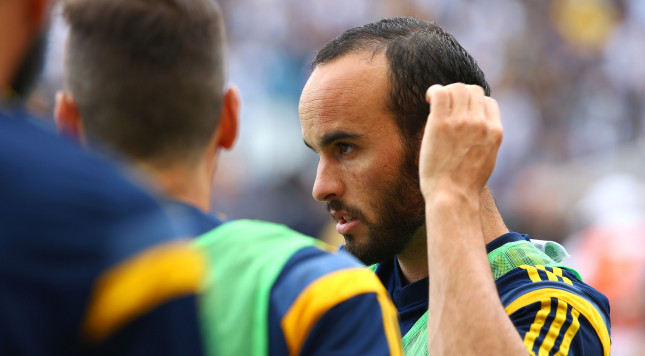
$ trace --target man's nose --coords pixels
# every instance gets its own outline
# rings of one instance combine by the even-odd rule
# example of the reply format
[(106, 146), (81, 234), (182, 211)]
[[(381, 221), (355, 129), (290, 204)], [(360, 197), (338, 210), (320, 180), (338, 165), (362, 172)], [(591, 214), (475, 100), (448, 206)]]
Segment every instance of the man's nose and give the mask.
[(312, 193), (315, 200), (322, 201), (329, 201), (333, 199), (342, 197), (344, 193), (344, 186), (342, 182), (342, 178), (340, 175), (330, 162), (321, 158), (318, 165), (316, 178), (313, 186)]

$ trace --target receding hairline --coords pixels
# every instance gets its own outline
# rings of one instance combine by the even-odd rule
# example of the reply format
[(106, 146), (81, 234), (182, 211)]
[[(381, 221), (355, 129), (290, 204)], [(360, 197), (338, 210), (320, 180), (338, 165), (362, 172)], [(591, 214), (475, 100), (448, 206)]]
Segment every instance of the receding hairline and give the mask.
[[(341, 76), (339, 79), (339, 74), (329, 74), (321, 81), (326, 82), (330, 77), (337, 82), (347, 80), (354, 79), (355, 76), (360, 76), (364, 74), (372, 77), (381, 76), (384, 81), (388, 90), (390, 81), (389, 72), (390, 64), (385, 54), (384, 48), (380, 48), (384, 50), (358, 50), (346, 53), (331, 60), (320, 63), (314, 67), (306, 84), (301, 93), (301, 99), (312, 90), (312, 79), (320, 76), (321, 71), (325, 71), (332, 66), (343, 65), (342, 73), (349, 73), (349, 76)], [(378, 73), (373, 70), (376, 68), (384, 69)], [(314, 87), (315, 91), (319, 90), (317, 83)], [(361, 64), (360, 68), (355, 67), (357, 63)]]
[(345, 52), (331, 58), (318, 61), (314, 59), (310, 65), (310, 69), (313, 70), (322, 65), (328, 64), (350, 55), (359, 55), (364, 54), (364, 58), (369, 62), (373, 61), (379, 54), (385, 55), (389, 43), (374, 39), (369, 40), (364, 40), (363, 43), (358, 43), (354, 46), (349, 47)]
[(366, 51), (359, 51), (345, 54), (325, 63), (321, 63), (314, 69), (301, 94), (298, 109), (301, 122), (314, 120), (320, 122), (332, 120), (347, 106), (361, 106), (366, 110), (375, 110), (370, 113), (377, 115), (388, 115), (395, 121), (395, 115), (388, 106), (390, 86), (389, 65), (384, 54), (376, 54)]

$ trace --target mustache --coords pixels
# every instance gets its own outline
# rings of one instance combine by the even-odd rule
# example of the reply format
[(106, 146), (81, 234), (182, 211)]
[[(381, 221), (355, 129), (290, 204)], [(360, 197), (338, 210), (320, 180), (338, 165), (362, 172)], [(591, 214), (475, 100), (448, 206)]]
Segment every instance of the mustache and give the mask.
[[(327, 210), (330, 214), (333, 211), (344, 211), (353, 216), (357, 218), (366, 224), (367, 222), (363, 213), (357, 208), (353, 206), (346, 204), (339, 199), (334, 199), (327, 202)], [(338, 221), (339, 219), (332, 215), (333, 221)]]

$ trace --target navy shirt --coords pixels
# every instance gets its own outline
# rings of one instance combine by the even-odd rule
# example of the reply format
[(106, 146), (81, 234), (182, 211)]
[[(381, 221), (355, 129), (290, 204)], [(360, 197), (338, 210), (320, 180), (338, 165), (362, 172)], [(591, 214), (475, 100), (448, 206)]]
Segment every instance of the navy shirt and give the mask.
[(379, 264), (376, 273), (379, 278), (386, 288), (394, 303), (397, 308), (402, 335), (404, 335), (411, 329), (414, 324), (428, 309), (429, 278), (424, 278), (411, 284), (405, 284), (403, 280), (396, 256), (393, 260)]
[[(191, 293), (171, 293), (153, 302), (144, 296), (138, 299), (134, 310), (112, 304), (115, 291), (122, 291), (117, 297), (125, 301), (138, 294), (123, 289), (123, 281), (143, 273), (147, 274), (151, 283), (161, 278), (158, 272), (136, 263), (153, 248), (161, 258), (189, 258), (190, 253), (174, 239), (176, 234), (165, 214), (155, 200), (122, 177), (113, 165), (56, 136), (44, 123), (30, 118), (18, 109), (12, 112), (0, 109), (0, 355), (141, 354), (142, 350), (157, 355), (194, 355), (202, 353), (194, 297)], [(152, 286), (141, 285), (139, 290), (144, 291)]]
[[(536, 355), (548, 349), (551, 355), (561, 350), (564, 355), (608, 355), (610, 346), (609, 333), (609, 303), (605, 296), (576, 278), (574, 273), (563, 268), (538, 266), (522, 266), (512, 270), (496, 280), (497, 289), (503, 304), (516, 328), (524, 340), (525, 345)], [(376, 273), (390, 294), (399, 314), (401, 331), (404, 336), (428, 309), (429, 278), (425, 278), (410, 284), (404, 285), (396, 257), (377, 266)], [(486, 245), (488, 253), (506, 244), (521, 241), (530, 241), (528, 236), (512, 232), (501, 236)]]
[[(307, 334), (297, 354), (308, 355), (391, 355), (390, 350), (400, 348), (400, 340), (388, 338), (385, 331), (382, 310), (384, 301), (378, 299), (376, 294), (364, 292), (347, 299), (335, 301), (334, 305), (322, 314)], [(285, 330), (282, 322), (288, 314), (293, 303), (309, 288), (325, 277), (335, 273), (352, 270), (362, 265), (354, 257), (344, 252), (334, 253), (315, 247), (307, 247), (297, 251), (286, 263), (272, 287), (270, 294), (268, 322), (269, 355), (290, 355), (285, 335), (295, 330)], [(178, 225), (188, 234), (197, 236), (206, 233), (223, 223), (213, 216), (202, 212), (195, 207), (176, 201), (168, 201), (163, 205), (176, 219)], [(319, 298), (310, 301), (309, 305), (316, 304), (324, 304), (330, 300)], [(230, 236), (238, 240), (244, 236)], [(396, 338), (400, 337), (397, 328)], [(297, 324), (298, 329), (304, 327)]]

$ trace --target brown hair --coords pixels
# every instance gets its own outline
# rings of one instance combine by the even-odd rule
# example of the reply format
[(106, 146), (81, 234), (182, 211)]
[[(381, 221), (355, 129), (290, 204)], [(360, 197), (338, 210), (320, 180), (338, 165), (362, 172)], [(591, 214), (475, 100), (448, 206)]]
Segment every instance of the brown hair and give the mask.
[(224, 26), (220, 9), (215, 0), (65, 0), (63, 6), (63, 15), (71, 27), (65, 63), (66, 71), (66, 83), (78, 106), (88, 138), (125, 157), (159, 165), (174, 163), (178, 159), (184, 160), (199, 157), (215, 130), (221, 109), (225, 80), (224, 48), (225, 44)]
[(348, 30), (325, 45), (317, 54), (311, 65), (312, 69), (348, 54), (364, 52), (375, 54), (383, 52), (389, 63), (389, 82), (388, 105), (395, 116), (403, 141), (411, 140), (420, 145), (419, 134), (424, 127), (430, 110), (425, 100), (426, 90), (433, 84), (447, 85), (458, 82), (480, 85), (484, 90), (486, 95), (490, 95), (490, 87), (476, 61), (456, 40), (453, 36), (434, 23), (410, 17), (398, 17), (385, 19)]

